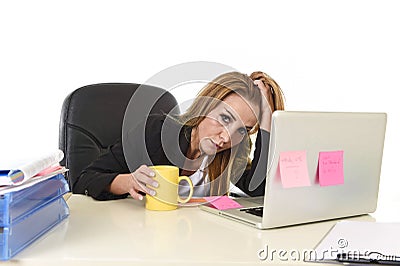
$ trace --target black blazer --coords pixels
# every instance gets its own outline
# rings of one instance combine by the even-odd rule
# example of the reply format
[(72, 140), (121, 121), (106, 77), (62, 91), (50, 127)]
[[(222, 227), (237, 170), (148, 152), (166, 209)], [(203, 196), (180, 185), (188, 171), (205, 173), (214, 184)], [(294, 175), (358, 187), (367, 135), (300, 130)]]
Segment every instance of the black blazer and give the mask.
[[(189, 148), (191, 128), (182, 126), (174, 120), (168, 117), (161, 115), (150, 115), (147, 120), (134, 129), (123, 136), (124, 140), (121, 139), (116, 143), (108, 148), (106, 153), (103, 154), (85, 169), (81, 173), (73, 185), (73, 192), (76, 193), (89, 195), (98, 200), (106, 200), (124, 198), (129, 194), (117, 195), (108, 192), (109, 186), (115, 177), (119, 174), (129, 173), (135, 171), (141, 164), (152, 165), (183, 165), (184, 157), (188, 148)], [(258, 130), (255, 150), (251, 168), (246, 170), (235, 185), (248, 194), (252, 196), (257, 196), (264, 195), (269, 141), (269, 132), (262, 130)], [(258, 180), (263, 180), (261, 184), (254, 189), (250, 184), (253, 175)], [(261, 143), (264, 145), (261, 149)]]

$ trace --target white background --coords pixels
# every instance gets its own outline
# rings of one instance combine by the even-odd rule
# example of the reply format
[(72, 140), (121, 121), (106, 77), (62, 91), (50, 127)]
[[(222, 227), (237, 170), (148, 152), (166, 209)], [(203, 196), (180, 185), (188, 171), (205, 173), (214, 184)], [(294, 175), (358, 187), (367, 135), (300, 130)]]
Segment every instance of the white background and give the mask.
[(270, 74), (285, 91), (288, 110), (357, 111), (376, 111), (388, 113), (388, 120), (381, 181), (381, 196), (389, 199), (400, 200), (396, 192), (399, 184), (398, 157), (400, 126), (400, 110), (397, 93), (400, 86), (400, 38), (399, 31), (400, 19), (397, 1), (337, 1), (235, 1), (229, 0), (175, 1), (83, 1), (50, 1), (37, 0), (33, 1), (0, 1), (0, 89), (1, 93), (0, 116), (0, 166), (57, 149), (58, 145), (58, 126), (61, 106), (65, 97), (75, 89), (88, 84), (106, 82), (129, 82), (142, 83), (158, 72), (173, 65), (190, 61), (210, 61), (226, 64), (248, 74), (258, 69)]

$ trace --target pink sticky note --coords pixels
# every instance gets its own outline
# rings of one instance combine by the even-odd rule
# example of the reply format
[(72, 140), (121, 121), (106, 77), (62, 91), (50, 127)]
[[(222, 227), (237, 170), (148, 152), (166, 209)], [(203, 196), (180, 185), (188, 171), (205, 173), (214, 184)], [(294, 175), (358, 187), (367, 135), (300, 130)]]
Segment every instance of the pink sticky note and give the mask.
[(343, 159), (343, 151), (331, 151), (327, 152), (319, 152), (319, 160), (318, 164), (319, 168), (318, 171), (318, 175), (320, 186), (329, 186), (343, 184), (344, 182)]
[(282, 186), (285, 188), (297, 187), (310, 186), (310, 182), (309, 177), (307, 163), (306, 151), (289, 151), (287, 152), (281, 152), (279, 160), (279, 169), (281, 178)]
[(236, 208), (241, 208), (242, 206), (238, 203), (227, 196), (213, 196), (211, 197), (204, 197), (204, 199), (216, 208), (220, 210), (224, 210)]

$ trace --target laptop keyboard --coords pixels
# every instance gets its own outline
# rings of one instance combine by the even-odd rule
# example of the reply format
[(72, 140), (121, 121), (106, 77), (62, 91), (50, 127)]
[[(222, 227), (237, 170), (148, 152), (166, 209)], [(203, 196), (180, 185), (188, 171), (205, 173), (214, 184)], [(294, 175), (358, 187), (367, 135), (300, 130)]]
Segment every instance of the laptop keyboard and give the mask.
[(247, 213), (261, 217), (263, 216), (263, 207), (253, 207), (255, 208), (250, 208), (242, 209), (239, 211), (243, 211)]

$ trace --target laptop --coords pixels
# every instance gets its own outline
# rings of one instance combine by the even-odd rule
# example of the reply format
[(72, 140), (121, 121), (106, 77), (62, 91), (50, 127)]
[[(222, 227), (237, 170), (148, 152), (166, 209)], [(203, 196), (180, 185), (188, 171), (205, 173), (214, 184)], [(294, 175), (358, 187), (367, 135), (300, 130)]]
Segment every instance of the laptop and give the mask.
[[(202, 210), (261, 229), (267, 229), (371, 213), (376, 210), (387, 117), (386, 113), (336, 112), (313, 112), (277, 111), (272, 114), (272, 119), (269, 150), (264, 197), (234, 199), (243, 207), (226, 210), (219, 210), (208, 204), (199, 206)], [(279, 165), (280, 156), (300, 151), (304, 155), (308, 176), (300, 178), (309, 180), (309, 184), (292, 186), (284, 185), (283, 180), (290, 180), (290, 174)], [(321, 154), (341, 155), (341, 167), (335, 170), (333, 178), (337, 178), (342, 172), (342, 183), (322, 184), (322, 177), (326, 178), (325, 173), (320, 177), (319, 161)], [(281, 176), (283, 170), (285, 177)]]

